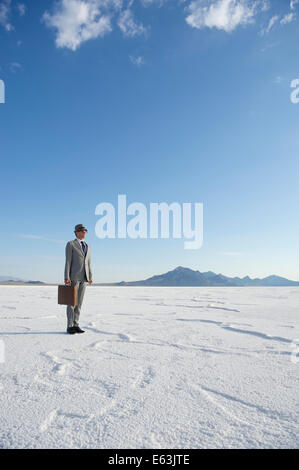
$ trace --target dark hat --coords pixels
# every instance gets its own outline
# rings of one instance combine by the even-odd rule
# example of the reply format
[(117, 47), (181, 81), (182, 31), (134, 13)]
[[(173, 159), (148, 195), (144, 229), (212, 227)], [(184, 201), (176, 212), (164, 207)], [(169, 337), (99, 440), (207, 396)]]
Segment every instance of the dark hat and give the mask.
[(75, 227), (74, 233), (75, 232), (83, 231), (87, 232), (88, 231), (84, 225), (82, 224), (77, 224)]

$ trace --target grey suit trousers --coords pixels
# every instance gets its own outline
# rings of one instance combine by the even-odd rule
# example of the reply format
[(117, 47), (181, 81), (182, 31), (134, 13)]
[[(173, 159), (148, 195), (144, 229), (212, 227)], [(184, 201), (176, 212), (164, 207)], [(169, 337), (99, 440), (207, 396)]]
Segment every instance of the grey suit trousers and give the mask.
[(81, 308), (84, 296), (87, 283), (88, 282), (86, 276), (84, 281), (72, 281), (71, 284), (72, 286), (77, 285), (78, 289), (78, 305), (76, 306), (67, 306), (67, 328), (80, 325), (79, 324), (79, 320)]

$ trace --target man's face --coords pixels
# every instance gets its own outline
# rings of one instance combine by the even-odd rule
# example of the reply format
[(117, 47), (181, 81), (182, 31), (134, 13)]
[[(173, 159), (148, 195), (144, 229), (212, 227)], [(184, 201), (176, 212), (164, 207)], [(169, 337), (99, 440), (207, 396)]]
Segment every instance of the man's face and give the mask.
[(84, 231), (80, 231), (76, 232), (77, 239), (78, 237), (81, 241), (82, 240), (85, 238), (86, 234), (86, 232)]

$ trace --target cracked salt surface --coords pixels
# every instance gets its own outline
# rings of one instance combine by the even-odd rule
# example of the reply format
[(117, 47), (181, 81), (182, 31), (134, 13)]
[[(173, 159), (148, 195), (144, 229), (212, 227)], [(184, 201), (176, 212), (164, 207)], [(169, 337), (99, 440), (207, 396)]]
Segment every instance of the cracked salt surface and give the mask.
[(299, 448), (298, 394), (299, 358), (294, 354), (293, 341), (299, 338), (298, 310), (299, 287), (240, 288), (127, 287), (87, 287), (80, 323), (86, 332), (82, 335), (66, 335), (65, 308), (57, 305), (57, 288), (53, 286), (0, 286), (0, 308), (1, 328), (0, 339), (5, 343), (5, 362), (0, 364), (0, 448), (258, 448)]

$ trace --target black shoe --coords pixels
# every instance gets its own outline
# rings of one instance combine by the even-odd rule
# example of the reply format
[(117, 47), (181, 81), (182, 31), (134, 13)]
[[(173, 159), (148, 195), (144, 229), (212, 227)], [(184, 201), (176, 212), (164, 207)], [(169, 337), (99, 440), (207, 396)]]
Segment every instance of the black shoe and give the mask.
[(74, 326), (75, 332), (76, 333), (83, 333), (86, 331), (82, 330), (79, 326)]
[(74, 327), (68, 327), (67, 329), (67, 333), (71, 334), (75, 334), (76, 332), (76, 328)]

